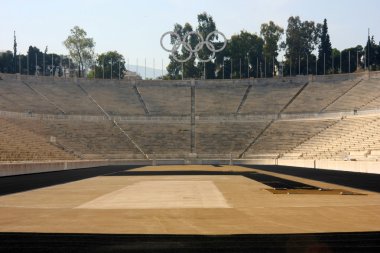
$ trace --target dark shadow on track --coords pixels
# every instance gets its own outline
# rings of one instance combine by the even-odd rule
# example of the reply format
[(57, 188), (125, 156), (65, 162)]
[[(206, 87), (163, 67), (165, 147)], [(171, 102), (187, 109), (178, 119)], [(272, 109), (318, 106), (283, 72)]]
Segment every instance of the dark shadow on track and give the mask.
[(243, 252), (342, 252), (380, 252), (380, 232), (355, 232), (351, 233), (331, 233), (309, 234), (279, 234), (247, 235), (217, 235), (213, 236), (191, 235), (134, 235), (78, 234), (52, 234), (30, 233), (0, 233), (0, 252), (15, 252), (19, 253), (30, 252), (53, 252), (57, 253), (66, 252), (78, 253), (79, 252), (111, 252), (115, 253), (120, 252), (171, 252), (175, 253), (188, 252), (216, 252), (220, 253)]
[(334, 184), (365, 190), (376, 192), (380, 193), (380, 174), (361, 173), (331, 170), (317, 169), (297, 167), (286, 166), (266, 165), (245, 165), (244, 167), (282, 174), (295, 176)]
[(320, 189), (314, 186), (308, 185), (303, 183), (281, 178), (270, 175), (263, 174), (255, 172), (243, 172), (221, 171), (194, 171), (190, 170), (188, 171), (122, 171), (107, 175), (108, 176), (207, 176), (243, 176), (252, 180), (254, 180), (269, 186), (269, 187), (279, 189), (277, 188), (296, 189)]
[(140, 167), (142, 166), (104, 166), (91, 168), (69, 170), (52, 172), (41, 173), (22, 175), (4, 177), (0, 177), (0, 196), (3, 195), (25, 191), (56, 185), (89, 178), (107, 174)]

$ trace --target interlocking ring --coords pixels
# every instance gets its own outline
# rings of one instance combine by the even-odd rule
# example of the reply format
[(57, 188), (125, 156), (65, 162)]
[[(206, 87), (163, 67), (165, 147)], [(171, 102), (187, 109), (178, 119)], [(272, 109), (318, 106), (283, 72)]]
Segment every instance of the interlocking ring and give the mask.
[[(170, 31), (166, 32), (161, 36), (160, 43), (162, 48), (166, 51), (170, 53), (176, 61), (181, 63), (186, 62), (191, 59), (194, 52), (196, 59), (200, 62), (209, 62), (215, 57), (215, 53), (222, 51), (226, 47), (227, 43), (227, 39), (223, 33), (216, 30), (208, 34), (205, 41), (200, 32), (193, 31), (186, 33), (182, 40), (178, 33)], [(220, 49), (216, 49), (214, 44), (209, 39), (214, 35), (221, 35), (224, 40), (223, 45)], [(163, 38), (168, 35), (173, 36), (175, 41), (171, 49), (167, 49), (163, 44)], [(182, 45), (185, 50), (189, 52), (189, 56), (182, 60), (177, 58), (176, 53), (181, 46)], [(198, 52), (203, 49), (204, 45), (206, 45), (207, 49), (213, 54), (206, 59), (200, 59)], [(200, 39), (198, 43), (193, 49), (188, 41), (188, 37), (194, 34)]]

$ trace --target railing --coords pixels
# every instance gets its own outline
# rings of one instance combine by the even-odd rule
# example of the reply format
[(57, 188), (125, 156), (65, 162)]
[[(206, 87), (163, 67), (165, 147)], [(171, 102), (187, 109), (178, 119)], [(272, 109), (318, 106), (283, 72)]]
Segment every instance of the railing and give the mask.
[[(283, 77), (279, 76), (272, 78), (261, 78), (239, 79), (209, 79), (205, 80), (197, 79), (196, 82), (197, 85), (217, 84), (221, 83), (235, 85), (240, 83), (243, 84), (249, 84), (250, 81), (254, 80), (254, 82), (267, 82), (272, 80), (277, 82), (279, 80), (286, 81), (297, 81), (301, 82), (308, 81), (312, 82), (327, 81), (340, 81), (349, 80), (357, 78), (369, 79), (370, 78), (380, 78), (380, 71), (364, 71), (360, 72), (339, 74), (323, 75), (305, 75), (287, 76)], [(89, 83), (102, 83), (106, 84), (117, 83), (123, 83), (133, 85), (133, 83), (140, 85), (167, 85), (176, 84), (190, 86), (190, 80), (153, 80), (119, 79), (97, 79), (89, 78), (67, 77), (44, 76), (26, 75), (14, 74), (0, 73), (1, 78), (4, 80), (35, 80), (61, 82)]]

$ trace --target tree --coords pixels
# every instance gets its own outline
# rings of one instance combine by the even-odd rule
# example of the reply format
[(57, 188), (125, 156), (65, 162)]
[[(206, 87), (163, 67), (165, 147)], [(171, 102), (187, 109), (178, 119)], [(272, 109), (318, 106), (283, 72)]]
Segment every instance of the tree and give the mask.
[[(195, 58), (193, 57), (187, 61), (183, 63), (179, 62), (174, 59), (173, 55), (169, 55), (170, 62), (167, 67), (168, 75), (169, 79), (180, 79), (183, 70), (183, 74), (186, 78), (198, 77), (198, 70), (195, 65)], [(187, 22), (183, 27), (178, 23), (174, 25), (174, 29), (173, 31), (179, 35), (181, 40), (185, 37), (188, 32), (192, 32), (193, 30), (192, 26)], [(180, 60), (184, 60), (188, 58), (190, 53), (183, 45), (180, 45), (174, 53), (175, 57)], [(199, 39), (195, 36), (188, 36), (185, 41), (189, 43), (193, 50), (198, 43), (199, 43)], [(173, 36), (171, 38), (171, 44), (173, 45), (177, 43), (179, 44), (178, 39)], [(182, 68), (183, 65), (183, 69)]]
[(84, 30), (77, 26), (70, 30), (71, 34), (63, 43), (69, 51), (71, 58), (78, 64), (79, 70), (79, 76), (81, 77), (84, 70), (84, 67), (89, 65), (93, 57), (94, 53), (94, 49), (95, 43), (93, 38), (86, 38), (87, 34)]
[(16, 59), (17, 53), (17, 48), (16, 35), (14, 30), (14, 43), (13, 50), (14, 48), (13, 55), (13, 68), (12, 66), (13, 73), (16, 73), (17, 65)]
[(341, 51), (342, 65), (342, 72), (345, 73), (350, 73), (354, 72), (359, 68), (358, 64), (360, 64), (360, 59), (363, 55), (363, 48), (360, 44), (358, 46), (350, 48), (345, 49)]
[(332, 48), (328, 31), (327, 21), (328, 20), (324, 19), (320, 36), (320, 42), (318, 52), (318, 69), (320, 74), (324, 74), (326, 73), (331, 72), (332, 62)]
[(5, 73), (13, 73), (14, 71), (14, 58), (12, 52), (8, 50), (9, 51), (4, 52), (0, 52), (0, 72)]
[[(204, 63), (196, 60), (194, 56), (184, 63), (183, 64), (175, 60), (172, 54), (169, 56), (170, 62), (167, 68), (168, 74), (165, 79), (176, 79), (180, 78), (182, 70), (182, 64), (185, 78), (194, 78), (204, 76), (207, 78), (215, 78), (215, 71), (217, 67), (214, 60)], [(213, 17), (204, 12), (197, 16), (198, 24), (196, 31), (203, 37), (204, 41), (210, 33), (216, 31), (216, 26)], [(187, 22), (185, 25), (175, 24), (173, 31), (179, 34), (181, 40), (185, 37), (188, 32), (192, 32), (193, 30), (192, 26)], [(182, 60), (187, 59), (190, 53), (187, 49), (180, 45), (174, 55), (178, 59)], [(199, 59), (208, 60), (213, 54), (203, 43), (203, 47), (198, 52)], [(192, 49), (196, 47), (200, 41), (199, 37), (195, 34), (191, 34), (185, 38), (187, 43), (189, 43)], [(208, 41), (213, 44), (216, 49), (220, 48), (224, 42), (214, 41), (219, 39), (217, 34), (211, 34)], [(171, 45), (180, 44), (173, 35), (171, 39)], [(206, 70), (206, 74), (204, 73), (204, 69)]]
[[(365, 58), (367, 68), (369, 66), (371, 66), (371, 70), (375, 70), (378, 65), (380, 65), (379, 57), (380, 51), (380, 43), (379, 46), (377, 45), (376, 44), (374, 36), (370, 37), (369, 35), (368, 38), (367, 43), (365, 47), (365, 49), (364, 47), (366, 57)], [(369, 53), (369, 58), (368, 56)]]
[(341, 53), (338, 49), (334, 48), (332, 49), (332, 53), (333, 67), (332, 65), (331, 70), (332, 71), (328, 72), (332, 74), (339, 73), (340, 65), (340, 53)]
[[(205, 40), (208, 35), (212, 32), (216, 30), (216, 25), (211, 15), (208, 15), (205, 11), (197, 16), (198, 22), (197, 32), (199, 32)], [(197, 67), (200, 73), (202, 73), (202, 76), (205, 75), (206, 78), (215, 78), (215, 67), (216, 67), (213, 61), (209, 61), (211, 62), (204, 63), (198, 62)], [(205, 60), (206, 59), (210, 58), (212, 56), (212, 52), (204, 45), (202, 49), (198, 54), (200, 58)], [(210, 41), (212, 41), (216, 39), (218, 39), (218, 37), (214, 35), (213, 35), (209, 37)], [(204, 69), (206, 73), (204, 73)]]
[[(241, 61), (241, 70), (242, 78), (255, 77), (260, 77), (260, 63), (263, 63), (263, 50), (264, 40), (255, 34), (250, 33), (245, 31), (241, 31), (239, 35), (233, 35), (230, 40), (225, 49), (216, 56), (215, 63), (217, 67), (217, 78), (223, 78), (223, 66), (225, 66), (224, 73), (224, 78), (229, 78), (231, 75), (231, 60), (232, 62), (232, 77), (240, 77), (240, 59)], [(259, 62), (259, 65), (256, 63)]]
[(321, 24), (315, 24), (314, 21), (304, 21), (302, 22), (298, 16), (295, 17), (291, 16), (288, 20), (288, 24), (286, 32), (286, 42), (282, 44), (282, 48), (286, 50), (285, 54), (286, 58), (286, 63), (284, 68), (284, 72), (290, 74), (289, 72), (298, 73), (298, 66), (301, 66), (300, 73), (310, 73), (311, 69), (311, 65), (309, 63), (309, 68), (310, 69), (306, 70), (306, 61), (310, 59), (316, 57), (311, 54), (314, 51), (317, 44), (321, 29)]
[[(43, 54), (37, 47), (29, 46), (28, 53), (27, 51), (29, 58), (29, 73), (31, 74), (35, 74), (37, 70), (39, 72), (42, 70), (43, 66)], [(37, 60), (37, 66), (36, 63), (36, 58)]]
[(268, 22), (270, 23), (265, 23), (261, 25), (261, 28), (260, 33), (264, 40), (264, 45), (263, 49), (265, 61), (268, 61), (268, 68), (264, 68), (268, 71), (265, 74), (265, 76), (272, 76), (273, 68), (273, 61), (276, 66), (277, 64), (277, 59), (279, 47), (279, 42), (284, 32), (283, 28), (277, 25), (272, 21)]
[[(120, 79), (124, 78), (125, 70), (126, 72), (125, 61), (123, 55), (122, 55), (116, 51), (108, 51), (108, 52), (100, 54), (97, 58), (95, 64), (87, 77), (91, 78), (95, 75), (97, 79), (98, 78), (103, 78), (103, 72), (104, 74), (104, 78), (109, 79), (113, 78), (114, 79), (118, 79), (119, 77), (119, 72), (120, 74)], [(111, 74), (111, 68), (112, 70), (112, 77)], [(95, 68), (95, 73), (94, 72), (94, 66)]]

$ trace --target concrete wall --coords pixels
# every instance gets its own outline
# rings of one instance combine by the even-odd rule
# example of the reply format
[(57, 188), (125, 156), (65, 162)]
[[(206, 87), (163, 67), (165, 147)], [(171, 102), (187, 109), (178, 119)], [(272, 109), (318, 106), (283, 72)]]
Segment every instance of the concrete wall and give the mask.
[(283, 159), (254, 159), (248, 160), (235, 160), (232, 162), (236, 165), (272, 165), (289, 166), (311, 168), (320, 169), (335, 170), (355, 172), (366, 173), (380, 174), (380, 162), (370, 161), (344, 161), (322, 160), (303, 160), (291, 159), (287, 160)]
[(40, 162), (23, 162), (1, 163), (0, 166), (0, 176), (9, 176), (27, 174), (40, 173), (45, 172), (60, 171), (64, 170), (86, 168), (95, 167), (108, 165), (108, 161), (100, 160), (93, 161), (62, 161)]
[[(39, 162), (23, 162), (1, 163), (0, 166), (0, 177), (5, 176), (9, 176), (56, 171), (104, 166), (113, 165), (138, 165), (142, 166), (159, 165), (188, 165), (192, 164), (207, 165), (229, 165), (231, 162), (230, 160), (216, 159), (197, 159), (193, 160), (173, 159), (159, 159), (155, 160), (111, 160), (73, 161)], [(366, 173), (380, 174), (380, 162), (362, 161), (343, 161), (321, 160), (310, 160), (260, 159), (241, 159), (232, 161), (233, 165), (276, 165), (302, 167), (320, 169), (336, 170)]]

